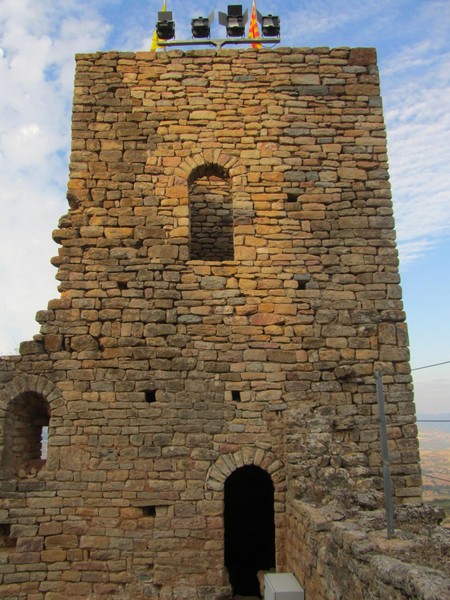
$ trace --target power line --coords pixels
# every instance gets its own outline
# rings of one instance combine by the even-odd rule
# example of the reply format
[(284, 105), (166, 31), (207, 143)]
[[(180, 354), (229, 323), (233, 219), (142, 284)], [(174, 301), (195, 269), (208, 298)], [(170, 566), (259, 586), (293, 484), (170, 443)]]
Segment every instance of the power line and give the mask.
[(445, 479), (438, 477), (430, 475), (423, 471), (423, 475), (426, 477), (437, 480), (445, 482), (450, 484), (450, 480)]
[(437, 423), (443, 423), (450, 422), (450, 419), (435, 420), (421, 419), (416, 419), (416, 422), (420, 422)]
[(425, 369), (437, 366), (448, 364), (450, 364), (450, 360), (448, 361), (446, 361), (429, 365), (424, 366), (415, 368), (410, 370), (413, 371), (418, 370)]

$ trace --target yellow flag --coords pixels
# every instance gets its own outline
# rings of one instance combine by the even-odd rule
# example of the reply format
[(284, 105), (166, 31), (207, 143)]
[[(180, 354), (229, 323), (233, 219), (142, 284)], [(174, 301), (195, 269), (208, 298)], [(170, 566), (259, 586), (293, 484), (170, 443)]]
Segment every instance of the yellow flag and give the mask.
[[(158, 37), (156, 28), (152, 37), (151, 48), (150, 46), (150, 51), (155, 51), (158, 47)], [(166, 0), (163, 0), (163, 5), (161, 10), (164, 11), (166, 11), (167, 10), (166, 5)]]

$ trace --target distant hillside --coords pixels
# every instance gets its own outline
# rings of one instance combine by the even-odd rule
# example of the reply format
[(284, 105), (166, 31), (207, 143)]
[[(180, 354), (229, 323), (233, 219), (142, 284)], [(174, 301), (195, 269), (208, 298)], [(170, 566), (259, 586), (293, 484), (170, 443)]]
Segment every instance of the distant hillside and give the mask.
[(450, 525), (450, 422), (445, 423), (435, 423), (429, 421), (436, 420), (450, 420), (450, 415), (418, 415), (418, 425), (424, 496), (425, 501), (442, 506), (445, 510), (448, 518), (446, 524)]

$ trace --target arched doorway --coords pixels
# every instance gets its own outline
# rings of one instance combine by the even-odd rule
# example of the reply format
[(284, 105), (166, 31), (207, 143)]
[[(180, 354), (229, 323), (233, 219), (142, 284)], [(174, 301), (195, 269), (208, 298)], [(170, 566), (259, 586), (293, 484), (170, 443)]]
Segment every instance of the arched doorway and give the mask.
[(260, 596), (257, 574), (258, 570), (268, 570), (275, 567), (275, 534), (274, 511), (274, 487), (269, 474), (258, 466), (249, 465), (237, 469), (225, 480), (224, 495), (225, 562), (234, 594), (239, 594), (245, 596)]

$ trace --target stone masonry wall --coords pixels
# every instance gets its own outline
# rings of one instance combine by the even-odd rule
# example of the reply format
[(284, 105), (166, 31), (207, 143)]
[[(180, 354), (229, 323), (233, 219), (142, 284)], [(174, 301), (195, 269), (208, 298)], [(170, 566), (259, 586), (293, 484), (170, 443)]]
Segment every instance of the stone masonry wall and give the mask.
[(450, 546), (450, 530), (438, 526), (443, 516), (442, 510), (425, 506), (399, 505), (394, 513), (395, 535), (389, 539), (386, 532), (385, 510), (360, 510), (352, 513), (334, 504), (320, 510), (308, 503), (294, 501), (289, 503), (287, 546), (289, 550), (286, 570), (294, 572), (305, 588), (307, 597), (316, 600), (336, 600), (342, 598), (378, 600), (442, 600), (450, 597), (450, 573), (448, 557)]
[[(2, 453), (0, 524), (5, 546), (0, 551), (1, 597), (58, 600), (69, 597), (86, 598), (214, 599), (231, 597), (223, 549), (223, 488), (229, 474), (244, 465), (256, 465), (270, 474), (274, 485), (277, 569), (282, 570), (292, 563), (292, 547), (286, 535), (288, 503), (300, 501), (319, 507), (336, 501), (346, 506), (376, 509), (383, 503), (374, 370), (379, 367), (384, 377), (395, 503), (421, 501), (417, 439), (387, 166), (386, 145), (375, 53), (372, 49), (282, 49), (268, 50), (85, 54), (77, 56), (68, 198), (70, 209), (53, 235), (60, 248), (54, 260), (62, 296), (37, 313), (41, 333), (21, 345), (20, 354), (0, 361), (0, 418)], [(21, 430), (10, 431), (11, 414), (29, 397), (37, 406), (41, 424), (49, 412), (48, 455), (31, 468), (7, 470), (8, 447)], [(191, 241), (193, 209), (205, 219)], [(218, 199), (230, 203), (221, 212)]]

